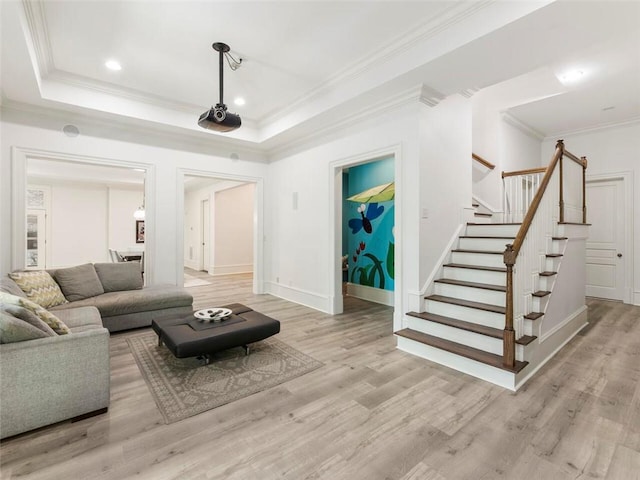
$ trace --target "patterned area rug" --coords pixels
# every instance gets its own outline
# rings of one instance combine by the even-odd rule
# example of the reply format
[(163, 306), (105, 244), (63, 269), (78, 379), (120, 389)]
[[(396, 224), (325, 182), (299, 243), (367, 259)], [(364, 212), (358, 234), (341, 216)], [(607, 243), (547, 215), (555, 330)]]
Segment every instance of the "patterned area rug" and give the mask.
[(319, 368), (323, 364), (280, 341), (272, 337), (250, 345), (250, 355), (246, 356), (240, 347), (217, 353), (213, 356), (211, 363), (205, 366), (196, 358), (178, 359), (164, 346), (158, 347), (155, 332), (146, 332), (145, 334), (129, 338), (127, 341), (142, 374), (166, 423), (172, 423), (280, 384)]

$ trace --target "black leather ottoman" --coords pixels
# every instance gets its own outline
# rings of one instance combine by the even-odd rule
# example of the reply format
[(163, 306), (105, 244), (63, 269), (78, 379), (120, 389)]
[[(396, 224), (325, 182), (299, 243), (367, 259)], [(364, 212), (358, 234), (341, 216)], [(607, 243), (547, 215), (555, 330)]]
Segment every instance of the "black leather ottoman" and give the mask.
[(204, 357), (205, 364), (209, 363), (209, 354), (234, 347), (243, 346), (247, 355), (249, 351), (249, 344), (262, 340), (280, 332), (280, 322), (239, 303), (222, 306), (231, 310), (232, 314), (229, 318), (219, 323), (204, 324), (196, 320), (192, 314), (187, 316), (172, 316), (160, 317), (152, 321), (152, 328), (158, 335), (159, 345), (165, 344), (168, 348), (177, 358), (198, 357)]

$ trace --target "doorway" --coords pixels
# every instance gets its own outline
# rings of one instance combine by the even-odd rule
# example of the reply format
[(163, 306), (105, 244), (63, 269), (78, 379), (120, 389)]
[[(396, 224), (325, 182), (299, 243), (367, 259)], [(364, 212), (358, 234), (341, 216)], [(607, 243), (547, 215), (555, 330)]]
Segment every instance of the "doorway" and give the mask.
[(199, 286), (211, 283), (213, 275), (248, 274), (255, 275), (255, 240), (257, 233), (257, 182), (239, 178), (226, 178), (189, 173), (184, 175), (184, 184), (183, 200), (184, 204), (183, 231), (183, 261), (181, 267), (183, 274), (184, 287)]
[[(343, 176), (346, 170), (380, 159), (389, 158), (394, 159), (393, 172), (395, 192), (401, 192), (402, 182), (402, 165), (399, 144), (382, 149), (335, 161), (330, 164), (330, 174), (333, 181), (330, 184), (330, 198), (334, 198), (330, 214), (330, 223), (332, 244), (329, 252), (331, 257), (329, 261), (332, 266), (331, 285), (331, 295), (329, 301), (329, 313), (334, 314), (342, 313), (344, 309), (343, 296), (343, 256), (345, 255), (344, 246), (345, 241), (343, 240), (344, 226), (348, 224), (352, 211), (348, 216), (344, 214), (345, 192), (344, 194), (345, 183)], [(392, 295), (394, 330), (399, 329), (402, 321), (402, 261), (402, 196), (394, 193), (393, 231), (394, 247), (393, 255), (394, 273), (394, 287)], [(365, 208), (365, 218), (368, 213)]]
[(628, 194), (627, 190), (628, 180), (623, 176), (598, 176), (588, 178), (586, 185), (586, 193), (588, 201), (588, 221), (591, 225), (588, 239), (586, 243), (586, 295), (605, 299), (630, 302), (628, 290), (627, 274), (630, 268), (630, 258), (632, 254), (629, 241), (630, 227)]

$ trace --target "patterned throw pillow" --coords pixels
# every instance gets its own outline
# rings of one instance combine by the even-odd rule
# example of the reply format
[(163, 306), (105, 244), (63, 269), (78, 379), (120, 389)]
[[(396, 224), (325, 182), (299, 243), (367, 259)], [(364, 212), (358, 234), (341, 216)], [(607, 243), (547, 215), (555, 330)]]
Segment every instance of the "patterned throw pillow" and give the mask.
[(45, 308), (49, 308), (66, 303), (68, 303), (59, 286), (47, 271), (42, 270), (38, 271), (25, 271), (9, 273), (9, 277), (23, 290), (29, 299)]
[(71, 333), (68, 327), (56, 316), (38, 304), (28, 299), (9, 294), (4, 292), (0, 292), (0, 303), (5, 303), (11, 305), (16, 305), (21, 306), (32, 312), (49, 326), (53, 331), (59, 335), (63, 335)]

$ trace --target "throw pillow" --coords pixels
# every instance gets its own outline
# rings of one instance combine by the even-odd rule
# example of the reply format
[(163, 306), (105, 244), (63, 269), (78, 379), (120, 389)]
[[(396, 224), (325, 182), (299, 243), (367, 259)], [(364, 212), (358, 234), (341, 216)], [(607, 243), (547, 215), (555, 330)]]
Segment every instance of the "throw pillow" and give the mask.
[(20, 297), (2, 292), (0, 292), (0, 303), (2, 303), (21, 306), (30, 311), (47, 324), (53, 331), (59, 335), (62, 335), (71, 333), (68, 327), (56, 316), (36, 303), (26, 298)]
[(3, 344), (12, 343), (36, 339), (39, 338), (46, 338), (47, 336), (44, 332), (29, 324), (4, 312), (0, 312), (0, 343)]
[(130, 290), (142, 289), (143, 285), (141, 266), (139, 262), (131, 261), (133, 262), (107, 263), (95, 263), (94, 266), (105, 292), (125, 291)]
[(91, 263), (73, 267), (55, 270), (54, 276), (67, 300), (71, 302), (80, 300), (103, 294), (104, 290), (93, 265)]
[(32, 312), (21, 306), (15, 305), (3, 304), (0, 310), (17, 318), (39, 329), (49, 336), (54, 336), (57, 334), (49, 326)]
[(47, 271), (42, 270), (38, 271), (27, 271), (13, 272), (8, 274), (11, 279), (21, 288), (29, 299), (45, 308), (50, 308), (67, 302), (59, 286)]

